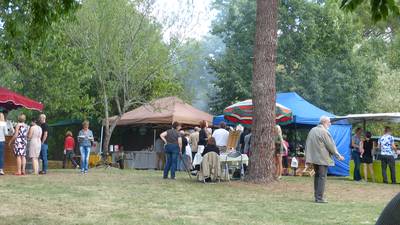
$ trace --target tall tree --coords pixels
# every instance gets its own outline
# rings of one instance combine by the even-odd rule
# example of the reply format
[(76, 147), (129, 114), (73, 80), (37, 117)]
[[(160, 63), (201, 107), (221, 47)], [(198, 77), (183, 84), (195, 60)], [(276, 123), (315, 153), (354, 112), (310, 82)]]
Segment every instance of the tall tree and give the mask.
[(254, 110), (251, 144), (252, 154), (250, 158), (249, 174), (248, 179), (253, 182), (270, 182), (275, 180), (273, 173), (275, 169), (273, 161), (274, 150), (273, 139), (275, 120), (275, 69), (276, 57), (277, 35), (277, 20), (278, 0), (257, 0), (257, 5), (256, 28), (254, 57), (253, 88), (253, 98)]
[(103, 149), (107, 151), (110, 138), (117, 123), (124, 113), (133, 108), (143, 104), (155, 97), (176, 94), (181, 92), (181, 86), (172, 73), (173, 58), (169, 46), (163, 42), (160, 25), (151, 19), (150, 14), (151, 1), (105, 0), (86, 0), (76, 15), (77, 19), (74, 24), (68, 24), (65, 29), (72, 41), (73, 48), (82, 49), (84, 62), (91, 67), (93, 82), (92, 88), (96, 89), (95, 96), (99, 101), (105, 128)]
[[(365, 56), (376, 52), (376, 50), (359, 48), (371, 41), (363, 38), (363, 26), (351, 15), (344, 15), (335, 2), (327, 1), (323, 4), (301, 0), (287, 0), (280, 1), (278, 27), (277, 72), (276, 87), (278, 91), (296, 91), (308, 100), (321, 107), (338, 115), (365, 111), (370, 90), (376, 80), (377, 72), (376, 65), (371, 62), (371, 58)], [(228, 3), (226, 11), (214, 22), (213, 33), (223, 38), (226, 48), (225, 52), (215, 57), (211, 62), (211, 67), (216, 73), (217, 78), (215, 82), (217, 88), (216, 101), (212, 102), (215, 109), (219, 112), (229, 103), (251, 97), (252, 56), (253, 52), (255, 30), (255, 8), (254, 1), (242, 0), (233, 0)]]

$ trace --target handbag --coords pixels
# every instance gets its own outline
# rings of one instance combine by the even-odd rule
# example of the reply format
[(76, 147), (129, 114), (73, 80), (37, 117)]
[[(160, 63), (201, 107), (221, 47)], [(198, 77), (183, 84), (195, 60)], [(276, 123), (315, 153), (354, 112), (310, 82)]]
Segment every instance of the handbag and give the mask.
[(297, 161), (296, 157), (293, 157), (291, 161), (291, 167), (294, 168), (298, 168), (298, 159)]

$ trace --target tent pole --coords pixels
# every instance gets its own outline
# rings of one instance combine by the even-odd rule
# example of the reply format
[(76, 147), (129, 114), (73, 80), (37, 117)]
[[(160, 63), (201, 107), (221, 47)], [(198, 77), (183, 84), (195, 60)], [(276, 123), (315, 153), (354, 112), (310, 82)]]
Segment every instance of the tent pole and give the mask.
[(99, 151), (101, 151), (98, 153), (102, 154), (103, 150), (102, 148), (103, 146), (103, 136), (104, 126), (102, 126), (101, 129), (100, 145)]
[(295, 145), (294, 148), (296, 152), (297, 147), (297, 143), (298, 145), (297, 140), (297, 126), (295, 123), (295, 130), (294, 135)]
[(297, 117), (293, 116), (294, 122), (294, 130), (295, 128), (294, 136), (294, 145), (295, 143), (294, 148), (295, 153), (297, 149), (297, 143), (298, 145), (297, 140), (297, 129), (296, 118)]
[(363, 130), (365, 133), (366, 127), (366, 120), (364, 118), (363, 123)]
[(154, 133), (153, 138), (153, 148), (155, 149), (156, 135), (156, 129), (153, 128), (153, 135)]

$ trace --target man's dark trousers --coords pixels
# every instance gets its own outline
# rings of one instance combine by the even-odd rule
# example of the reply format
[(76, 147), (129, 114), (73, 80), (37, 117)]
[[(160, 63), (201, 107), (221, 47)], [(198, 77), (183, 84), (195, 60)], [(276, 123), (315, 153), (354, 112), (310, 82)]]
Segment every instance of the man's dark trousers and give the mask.
[(395, 160), (393, 156), (391, 155), (380, 155), (381, 165), (383, 180), (384, 183), (388, 183), (387, 172), (386, 174), (387, 165), (389, 165), (391, 175), (391, 179), (393, 184), (396, 184), (396, 177), (395, 164)]
[(320, 201), (324, 200), (323, 195), (324, 197), (325, 185), (327, 178), (327, 176), (328, 166), (313, 164), (314, 169), (315, 173), (314, 180), (314, 193), (315, 199), (316, 201)]

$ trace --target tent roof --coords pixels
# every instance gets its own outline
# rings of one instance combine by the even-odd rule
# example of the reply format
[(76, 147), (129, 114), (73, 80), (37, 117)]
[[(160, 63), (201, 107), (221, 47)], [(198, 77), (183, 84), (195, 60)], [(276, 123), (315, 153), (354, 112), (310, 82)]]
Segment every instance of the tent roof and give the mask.
[(378, 113), (358, 114), (350, 114), (346, 116), (344, 116), (338, 117), (333, 120), (337, 121), (342, 120), (346, 120), (351, 123), (359, 123), (368, 121), (387, 122), (400, 123), (400, 113), (396, 112), (398, 113)]
[(118, 121), (117, 125), (149, 124), (170, 124), (175, 121), (183, 124), (192, 125), (198, 125), (200, 121), (204, 120), (209, 122), (211, 124), (213, 119), (212, 115), (197, 109), (190, 105), (186, 103), (182, 100), (176, 97), (167, 97), (158, 99), (148, 104), (142, 106), (124, 114), (123, 115), (120, 121)]
[(45, 106), (41, 103), (16, 93), (6, 88), (2, 87), (0, 87), (0, 107), (6, 109), (7, 111), (23, 107), (32, 110), (42, 111), (44, 107)]
[(214, 116), (213, 119), (213, 124), (214, 126), (218, 126), (221, 122), (225, 122), (227, 124), (225, 125), (232, 126), (236, 126), (235, 124), (229, 121), (224, 118), (224, 115), (216, 115), (218, 116)]
[(336, 116), (328, 112), (321, 109), (307, 101), (300, 96), (294, 92), (289, 92), (285, 93), (278, 93), (276, 101), (281, 104), (291, 109), (293, 113), (294, 121), (292, 122), (298, 124), (311, 125), (315, 125), (319, 124), (320, 117), (324, 115), (332, 118), (336, 117)]

